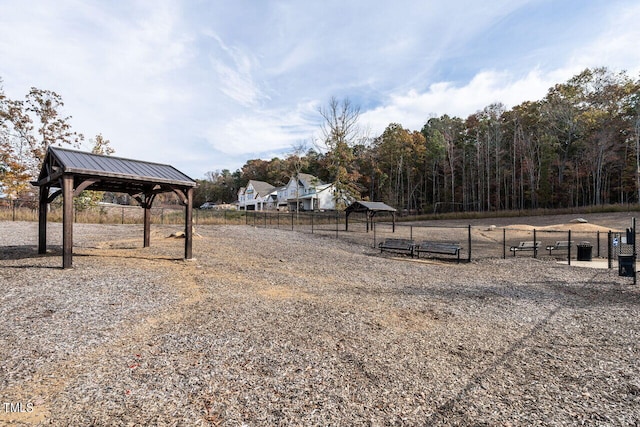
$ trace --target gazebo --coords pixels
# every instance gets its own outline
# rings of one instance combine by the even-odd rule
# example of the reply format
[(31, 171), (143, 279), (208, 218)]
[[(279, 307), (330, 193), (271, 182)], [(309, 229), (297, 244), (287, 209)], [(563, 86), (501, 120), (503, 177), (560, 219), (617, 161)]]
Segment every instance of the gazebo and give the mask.
[(185, 205), (185, 246), (184, 259), (191, 259), (193, 234), (192, 227), (192, 210), (193, 190), (196, 186), (196, 181), (169, 165), (107, 156), (49, 146), (38, 179), (34, 184), (39, 187), (39, 229), (38, 252), (42, 254), (46, 253), (47, 239), (47, 205), (61, 194), (63, 198), (63, 268), (72, 268), (73, 226), (73, 197), (86, 190), (122, 192), (132, 196), (144, 210), (144, 226), (143, 247), (150, 246), (150, 230), (151, 206), (157, 194), (172, 192), (178, 195), (181, 204)]
[(355, 201), (345, 209), (345, 222), (346, 220), (345, 229), (348, 232), (348, 225), (349, 217), (353, 212), (366, 213), (366, 230), (369, 231), (370, 225), (369, 225), (375, 215), (382, 212), (391, 213), (393, 224), (393, 232), (395, 232), (395, 217), (396, 209), (381, 202), (375, 202)]

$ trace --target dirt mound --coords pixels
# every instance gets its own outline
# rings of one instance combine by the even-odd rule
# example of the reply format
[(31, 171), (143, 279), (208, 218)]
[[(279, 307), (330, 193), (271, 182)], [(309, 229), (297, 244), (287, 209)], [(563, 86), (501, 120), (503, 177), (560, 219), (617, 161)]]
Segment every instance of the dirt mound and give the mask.
[(579, 232), (607, 232), (612, 229), (595, 224), (587, 223), (565, 223), (563, 224), (556, 224), (544, 226), (534, 226), (526, 224), (515, 224), (504, 227), (510, 230), (529, 231), (535, 230), (544, 231), (567, 231), (569, 230)]

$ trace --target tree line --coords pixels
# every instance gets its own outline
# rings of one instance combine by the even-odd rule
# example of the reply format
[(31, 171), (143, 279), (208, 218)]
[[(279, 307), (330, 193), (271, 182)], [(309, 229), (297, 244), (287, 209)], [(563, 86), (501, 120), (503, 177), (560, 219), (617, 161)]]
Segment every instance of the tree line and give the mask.
[[(325, 182), (332, 182), (361, 199), (384, 202), (400, 209), (423, 211), (480, 211), (578, 207), (618, 203), (640, 203), (640, 80), (634, 80), (624, 72), (613, 72), (605, 68), (586, 69), (567, 81), (553, 86), (542, 100), (524, 102), (509, 109), (499, 102), (463, 118), (446, 115), (428, 118), (420, 131), (407, 129), (398, 123), (390, 123), (380, 135), (370, 138), (357, 130), (358, 109), (347, 100), (341, 102), (332, 98), (327, 107), (319, 111), (324, 122), (321, 141), (311, 141), (311, 147), (302, 157), (298, 151), (284, 159), (250, 160), (238, 171), (215, 173), (207, 185), (216, 186), (221, 180), (228, 190), (236, 190), (250, 179), (266, 181), (274, 185), (286, 184), (295, 163), (302, 164), (301, 171), (315, 175)], [(231, 202), (235, 196), (232, 191), (219, 194), (220, 200)]]
[[(356, 199), (382, 201), (399, 209), (422, 211), (486, 211), (512, 209), (559, 208), (640, 202), (640, 80), (603, 67), (584, 70), (565, 82), (553, 85), (542, 100), (524, 102), (509, 109), (499, 102), (463, 118), (446, 115), (427, 118), (421, 130), (408, 130), (399, 123), (390, 123), (380, 135), (371, 137), (359, 127), (360, 109), (347, 99), (341, 101), (334, 98), (318, 110), (321, 126), (320, 138), (298, 143), (285, 158), (250, 159), (239, 169), (208, 172), (205, 178), (199, 180), (194, 199), (196, 206), (207, 201), (233, 204), (239, 189), (252, 179), (268, 182), (276, 186), (285, 185), (290, 177), (300, 172), (309, 173), (328, 183), (334, 183), (339, 191)], [(12, 100), (5, 96), (0, 78), (0, 187), (5, 196), (19, 197), (29, 191), (29, 183), (37, 174), (46, 149), (51, 144), (78, 147), (85, 137), (71, 129), (69, 116), (61, 115), (62, 99), (56, 92), (32, 88), (23, 100)], [(102, 146), (105, 141), (100, 134), (93, 141), (95, 146)]]

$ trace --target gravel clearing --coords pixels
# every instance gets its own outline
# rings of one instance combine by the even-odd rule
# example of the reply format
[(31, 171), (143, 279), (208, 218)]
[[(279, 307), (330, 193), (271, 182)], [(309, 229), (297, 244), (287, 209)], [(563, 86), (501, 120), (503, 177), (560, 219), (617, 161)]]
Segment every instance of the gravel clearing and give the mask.
[[(582, 268), (529, 257), (483, 259), (469, 263), (412, 260), (380, 253), (371, 247), (297, 232), (239, 226), (199, 226), (193, 249), (195, 261), (182, 261), (183, 239), (166, 238), (180, 226), (152, 226), (151, 248), (142, 248), (142, 226), (75, 224), (74, 269), (61, 270), (60, 224), (49, 224), (50, 255), (37, 256), (37, 223), (0, 221), (0, 337), (0, 425), (192, 426), (335, 425), (444, 425), (507, 426), (554, 425), (640, 426), (640, 288), (613, 271)], [(7, 402), (32, 409), (19, 413), (7, 411)]]

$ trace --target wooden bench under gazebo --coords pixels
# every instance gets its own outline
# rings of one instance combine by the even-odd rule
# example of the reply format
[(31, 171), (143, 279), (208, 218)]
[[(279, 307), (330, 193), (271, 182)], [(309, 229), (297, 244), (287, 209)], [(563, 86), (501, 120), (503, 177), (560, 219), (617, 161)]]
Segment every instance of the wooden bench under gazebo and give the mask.
[(47, 239), (47, 205), (61, 194), (63, 198), (63, 268), (72, 268), (73, 226), (73, 198), (85, 190), (121, 192), (132, 196), (144, 210), (144, 228), (143, 245), (147, 248), (150, 244), (150, 232), (151, 206), (157, 194), (172, 192), (178, 195), (181, 204), (185, 205), (185, 246), (184, 259), (191, 259), (193, 234), (192, 223), (192, 210), (193, 190), (196, 186), (196, 181), (169, 165), (107, 156), (49, 146), (37, 181), (32, 184), (39, 186), (39, 229), (38, 252), (42, 254), (46, 253)]

